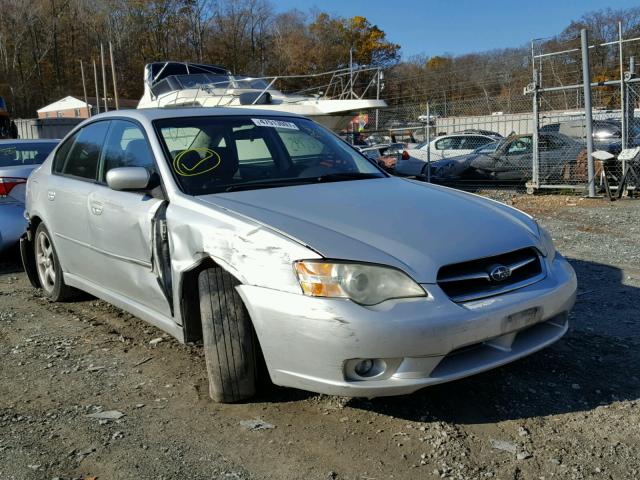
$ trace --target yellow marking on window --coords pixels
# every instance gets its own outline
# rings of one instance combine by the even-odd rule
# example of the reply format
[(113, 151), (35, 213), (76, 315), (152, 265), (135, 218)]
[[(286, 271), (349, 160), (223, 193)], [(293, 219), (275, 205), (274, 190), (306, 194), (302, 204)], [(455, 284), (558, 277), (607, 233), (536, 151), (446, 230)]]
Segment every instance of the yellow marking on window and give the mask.
[[(178, 175), (183, 176), (195, 176), (204, 174), (213, 170), (219, 166), (221, 162), (221, 158), (219, 154), (213, 150), (206, 148), (189, 148), (191, 149), (184, 150), (177, 154), (173, 161), (173, 166)], [(199, 154), (203, 154), (203, 157), (197, 162), (194, 165), (190, 166), (184, 163), (184, 156), (190, 151), (193, 151)]]

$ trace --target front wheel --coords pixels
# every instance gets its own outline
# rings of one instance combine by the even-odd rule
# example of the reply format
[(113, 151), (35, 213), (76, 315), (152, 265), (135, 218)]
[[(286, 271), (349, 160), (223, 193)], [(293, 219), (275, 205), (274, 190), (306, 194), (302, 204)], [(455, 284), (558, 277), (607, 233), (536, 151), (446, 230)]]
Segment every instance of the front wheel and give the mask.
[(235, 288), (239, 283), (232, 275), (220, 268), (212, 268), (201, 271), (198, 279), (203, 340), (209, 385), (210, 396), (215, 402), (230, 403), (247, 399), (255, 395), (258, 382), (258, 364), (259, 348), (253, 327), (248, 312)]
[(73, 296), (74, 290), (64, 283), (62, 269), (49, 232), (41, 222), (36, 231), (34, 246), (35, 261), (39, 282), (46, 296), (55, 302), (67, 300)]

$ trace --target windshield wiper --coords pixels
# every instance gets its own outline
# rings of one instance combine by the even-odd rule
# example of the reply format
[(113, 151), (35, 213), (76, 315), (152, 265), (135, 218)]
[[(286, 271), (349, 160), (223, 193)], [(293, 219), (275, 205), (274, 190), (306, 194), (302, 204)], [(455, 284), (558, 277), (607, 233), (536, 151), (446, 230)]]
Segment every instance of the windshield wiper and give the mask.
[(310, 177), (309, 180), (314, 180), (317, 182), (329, 182), (347, 180), (372, 179), (375, 178), (384, 178), (384, 176), (380, 174), (376, 173), (350, 172), (336, 172), (338, 173), (333, 173), (322, 175), (315, 177)]
[(352, 180), (378, 178), (384, 178), (383, 175), (375, 173), (349, 172), (341, 172), (309, 177), (298, 177), (287, 179), (282, 179), (271, 181), (261, 181), (241, 183), (227, 186), (223, 189), (226, 192), (281, 187), (314, 183), (333, 182), (347, 180)]
[(272, 181), (245, 182), (227, 186), (223, 189), (226, 192), (246, 190), (268, 188), (273, 188), (296, 185), (296, 184), (311, 183), (316, 179), (312, 178), (292, 178), (290, 179), (283, 179)]

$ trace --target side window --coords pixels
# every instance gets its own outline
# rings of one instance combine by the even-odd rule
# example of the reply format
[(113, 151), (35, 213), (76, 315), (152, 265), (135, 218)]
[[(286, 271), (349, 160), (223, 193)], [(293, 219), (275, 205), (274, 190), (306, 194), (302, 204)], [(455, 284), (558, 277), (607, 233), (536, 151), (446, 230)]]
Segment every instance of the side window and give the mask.
[(465, 140), (466, 137), (462, 136), (463, 137), (453, 137), (451, 140), (451, 146), (448, 148), (451, 149), (458, 150), (464, 148), (463, 144)]
[(236, 139), (236, 146), (238, 155), (238, 159), (240, 163), (263, 160), (271, 160), (272, 158), (271, 154), (263, 138), (259, 137), (252, 139)]
[(460, 143), (460, 137), (447, 137), (436, 142), (434, 147), (438, 150), (442, 150), (457, 149)]
[(54, 160), (53, 162), (52, 171), (56, 173), (61, 173), (63, 167), (70, 150), (76, 139), (79, 133), (75, 133), (75, 134), (65, 141), (58, 149), (55, 154)]
[(278, 133), (286, 148), (289, 155), (294, 162), (297, 158), (308, 157), (315, 157), (322, 154), (324, 147), (322, 143), (311, 136), (300, 131), (279, 129)]
[(494, 140), (484, 137), (474, 136), (470, 136), (463, 139), (460, 146), (460, 149), (468, 149), (472, 150), (492, 142)]
[(521, 137), (514, 140), (510, 145), (508, 151), (508, 155), (514, 155), (528, 153), (532, 152), (532, 137)]
[(142, 167), (147, 169), (151, 172), (155, 172), (155, 164), (150, 148), (142, 130), (139, 126), (131, 122), (120, 120), (113, 120), (103, 149), (100, 181), (104, 182), (108, 171), (114, 168), (125, 167)]
[(275, 160), (266, 142), (266, 138), (260, 128), (253, 125), (246, 125), (233, 128), (233, 137), (234, 137), (238, 160), (240, 164), (257, 163), (264, 163), (265, 161), (272, 166)]
[(91, 180), (95, 180), (97, 176), (99, 159), (102, 147), (108, 130), (109, 122), (103, 121), (90, 124), (79, 131), (72, 146), (68, 154), (61, 163), (62, 165), (56, 165), (58, 173)]

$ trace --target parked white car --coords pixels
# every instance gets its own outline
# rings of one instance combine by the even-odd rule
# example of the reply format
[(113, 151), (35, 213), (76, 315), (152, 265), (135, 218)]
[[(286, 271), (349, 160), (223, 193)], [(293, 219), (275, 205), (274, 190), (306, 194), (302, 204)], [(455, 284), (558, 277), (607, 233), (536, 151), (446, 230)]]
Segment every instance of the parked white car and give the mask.
[[(78, 126), (30, 178), (27, 185), (28, 233), (21, 239), (21, 254), (31, 282), (53, 301), (64, 301), (78, 288), (103, 299), (170, 333), (181, 341), (203, 341), (211, 397), (229, 403), (253, 396), (264, 370), (275, 384), (329, 394), (370, 397), (411, 393), (423, 387), (471, 375), (519, 359), (553, 343), (565, 334), (576, 293), (576, 277), (570, 265), (555, 249), (550, 236), (530, 216), (504, 204), (454, 190), (389, 175), (342, 140), (309, 119), (280, 112), (231, 108), (120, 110), (95, 116)], [(398, 214), (398, 205), (412, 216)]]
[(430, 161), (432, 162), (455, 157), (472, 153), (475, 149), (497, 140), (493, 136), (474, 134), (461, 134), (442, 135), (428, 142), (424, 142), (412, 149), (408, 149), (403, 152), (396, 165), (396, 173), (405, 176), (418, 176), (422, 174), (430, 156)]

